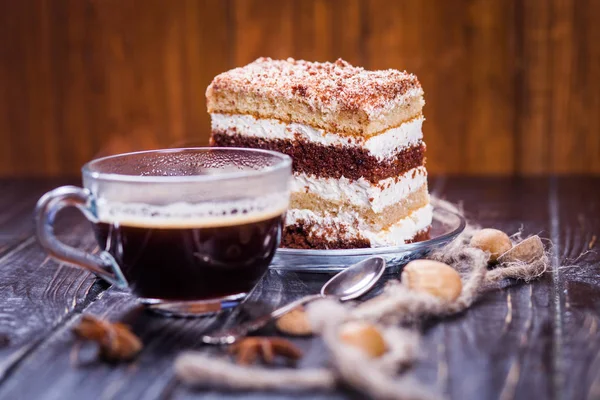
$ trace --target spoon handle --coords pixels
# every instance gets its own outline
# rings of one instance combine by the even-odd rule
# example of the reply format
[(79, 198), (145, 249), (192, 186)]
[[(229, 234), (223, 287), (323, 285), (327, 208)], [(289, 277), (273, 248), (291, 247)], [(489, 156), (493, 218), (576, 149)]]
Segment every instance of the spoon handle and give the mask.
[(263, 327), (273, 320), (278, 318), (300, 306), (324, 297), (320, 294), (316, 294), (314, 295), (308, 295), (276, 309), (270, 313), (265, 315), (241, 324), (232, 328), (215, 332), (214, 334), (207, 334), (202, 337), (202, 341), (207, 344), (231, 344), (250, 333)]

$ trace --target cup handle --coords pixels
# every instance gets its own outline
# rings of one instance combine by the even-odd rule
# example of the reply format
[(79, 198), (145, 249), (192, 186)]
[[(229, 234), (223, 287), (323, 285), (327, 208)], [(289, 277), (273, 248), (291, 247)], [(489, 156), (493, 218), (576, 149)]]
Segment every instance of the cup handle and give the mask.
[(96, 221), (96, 217), (91, 213), (87, 207), (91, 197), (90, 192), (86, 189), (73, 186), (64, 186), (55, 189), (42, 196), (38, 202), (35, 211), (35, 222), (37, 237), (42, 247), (54, 258), (60, 261), (69, 263), (90, 271), (106, 281), (120, 288), (127, 288), (127, 282), (116, 260), (107, 252), (96, 254), (89, 253), (62, 243), (54, 234), (54, 224), (57, 213), (64, 208), (72, 206), (77, 207), (91, 222)]

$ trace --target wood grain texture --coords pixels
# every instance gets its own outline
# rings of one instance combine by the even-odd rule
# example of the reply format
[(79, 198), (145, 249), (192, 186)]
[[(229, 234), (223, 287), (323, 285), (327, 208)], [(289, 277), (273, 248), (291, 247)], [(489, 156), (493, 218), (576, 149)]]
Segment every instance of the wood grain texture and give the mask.
[[(202, 346), (200, 339), (202, 333), (221, 325), (233, 324), (251, 315), (255, 316), (280, 304), (291, 301), (308, 292), (316, 292), (327, 278), (323, 276), (305, 275), (304, 279), (293, 273), (271, 271), (248, 299), (244, 308), (212, 318), (187, 319), (165, 318), (142, 309), (130, 295), (121, 291), (111, 289), (99, 296), (98, 300), (81, 311), (130, 325), (146, 346), (134, 363), (112, 366), (93, 361), (94, 352), (85, 348), (80, 354), (81, 362), (74, 363), (71, 351), (74, 340), (71, 331), (72, 326), (78, 322), (78, 318), (74, 318), (56, 330), (38, 350), (19, 364), (19, 374), (41, 376), (43, 380), (56, 382), (51, 391), (43, 385), (23, 385), (20, 379), (12, 379), (0, 386), (0, 398), (34, 398), (55, 399), (64, 398), (66, 392), (72, 398), (120, 398), (125, 399), (146, 398), (151, 399), (169, 397), (174, 391), (180, 391), (183, 396), (192, 396), (197, 394), (182, 387), (176, 382), (172, 368), (173, 359), (182, 351), (191, 349), (217, 353), (219, 348)], [(306, 339), (293, 340), (307, 354), (298, 366), (322, 366), (327, 362), (323, 344), (319, 341)], [(206, 397), (223, 395), (215, 390), (203, 392)], [(89, 379), (91, 373), (95, 379)]]
[(232, 26), (234, 34), (234, 66), (242, 66), (260, 57), (285, 58), (290, 56), (290, 50), (293, 46), (293, 30), (291, 22), (293, 17), (293, 1), (261, 0), (234, 0), (231, 4), (231, 11), (234, 16)]
[[(559, 172), (584, 172), (597, 163), (600, 150), (598, 135), (600, 117), (586, 118), (592, 109), (597, 110), (600, 103), (600, 94), (598, 90), (590, 91), (588, 86), (600, 78), (598, 65), (600, 53), (597, 49), (600, 31), (593, 19), (600, 14), (600, 4), (595, 1), (574, 2), (555, 0), (552, 9), (554, 18), (551, 30), (551, 39), (553, 43), (551, 77), (551, 82), (561, 82), (560, 86), (555, 84), (552, 105), (552, 146), (554, 157), (554, 171)], [(592, 48), (590, 42), (596, 42), (596, 49)], [(595, 131), (596, 135), (588, 134)]]
[(332, 61), (338, 58), (342, 58), (353, 64), (362, 65), (364, 57), (361, 39), (362, 30), (361, 19), (361, 11), (362, 3), (357, 0), (344, 1), (326, 0), (305, 1), (297, 0), (293, 4), (293, 16), (292, 20), (293, 36), (293, 47), (290, 55), (295, 58), (319, 61)]
[(206, 145), (210, 128), (203, 92), (214, 75), (262, 56), (332, 61), (340, 57), (365, 67), (405, 69), (418, 75), (426, 91), (424, 132), (429, 146), (428, 165), (433, 173), (503, 174), (578, 173), (600, 173), (600, 43), (599, 2), (594, 0), (407, 0), (390, 2), (383, 0), (128, 0), (25, 0), (0, 2), (0, 149), (0, 176), (77, 174), (80, 166), (94, 156), (121, 152), (186, 144)]
[[(536, 234), (554, 241), (551, 271), (539, 280), (529, 285), (505, 281), (498, 290), (487, 293), (467, 311), (454, 317), (426, 322), (422, 347), (424, 356), (409, 373), (452, 399), (594, 399), (600, 395), (600, 281), (598, 277), (600, 266), (600, 180), (596, 178), (442, 178), (432, 179), (431, 186), (436, 195), (454, 201), (462, 201), (469, 217), (484, 226), (498, 228), (510, 233), (523, 229), (524, 235)], [(188, 349), (220, 353), (220, 348), (202, 346), (199, 335), (218, 326), (229, 326), (306, 294), (317, 292), (327, 276), (304, 273), (269, 271), (250, 296), (243, 307), (211, 318), (195, 319), (169, 319), (144, 311), (128, 293), (98, 285), (87, 273), (52, 263), (30, 239), (0, 255), (0, 334), (9, 336), (8, 346), (0, 347), (0, 398), (93, 399), (235, 398), (240, 399), (333, 399), (362, 397), (343, 390), (330, 393), (247, 393), (225, 392), (212, 388), (193, 390), (179, 384), (173, 375), (172, 361), (179, 352)], [(109, 365), (93, 361), (95, 349), (85, 346), (80, 354), (81, 362), (74, 364), (71, 351), (75, 341), (70, 331), (83, 312), (129, 324), (145, 344), (139, 359), (130, 364)], [(7, 236), (23, 234), (28, 216), (16, 210), (22, 198), (34, 199), (61, 181), (1, 181), (0, 224)], [(320, 338), (299, 338), (293, 340), (305, 353), (299, 367), (327, 365), (327, 354)], [(65, 215), (58, 229), (65, 239), (79, 245), (91, 245), (88, 236), (82, 235), (90, 229), (80, 216)], [(262, 334), (275, 334), (272, 327), (266, 327)]]
[(560, 319), (563, 341), (557, 350), (558, 364), (561, 373), (562, 391), (564, 398), (594, 399), (600, 397), (600, 333), (598, 327), (600, 320), (600, 296), (597, 290), (598, 278), (600, 271), (599, 255), (600, 245), (596, 242), (600, 236), (600, 187), (595, 180), (585, 178), (561, 179), (553, 181), (556, 213), (553, 235), (558, 237), (556, 247), (557, 257), (560, 267), (557, 271), (560, 275), (557, 287), (560, 297), (561, 314)]
[(515, 6), (515, 13), (518, 39), (516, 43), (517, 51), (515, 105), (516, 111), (515, 127), (514, 131), (516, 135), (516, 170), (535, 174), (550, 170), (552, 163), (552, 157), (550, 151), (550, 107), (552, 92), (552, 84), (550, 80), (550, 54), (551, 44), (547, 33), (550, 26), (550, 12), (547, 2), (517, 2)]
[[(57, 187), (65, 185), (77, 185), (78, 181), (71, 179), (45, 179), (7, 179), (0, 181), (0, 219), (0, 257), (11, 251), (17, 246), (21, 245), (25, 242), (30, 243), (34, 242), (34, 209), (37, 202), (44, 193)], [(70, 231), (73, 225), (82, 222), (83, 218), (77, 210), (64, 210), (61, 214), (56, 227), (56, 232), (67, 237), (73, 236)]]
[[(433, 359), (447, 369), (444, 389), (453, 398), (479, 398), (524, 399), (530, 397), (544, 399), (553, 397), (552, 384), (555, 374), (552, 368), (553, 321), (552, 306), (553, 294), (551, 277), (547, 275), (532, 285), (527, 285), (506, 281), (501, 289), (487, 293), (464, 315), (432, 327), (427, 339), (433, 341), (423, 346), (433, 352)], [(539, 234), (543, 237), (548, 237), (550, 228), (550, 213), (547, 200), (551, 186), (545, 180), (533, 179), (513, 180), (484, 178), (478, 179), (450, 179), (441, 195), (452, 201), (463, 201), (467, 216), (483, 226), (496, 228), (512, 234), (522, 229), (524, 235)], [(461, 376), (477, 377), (474, 379), (457, 379), (455, 369), (460, 365)]]
[[(467, 9), (466, 35), (467, 61), (466, 66), (467, 83), (466, 87), (467, 107), (462, 113), (465, 120), (465, 146), (463, 150), (466, 154), (462, 172), (478, 170), (484, 174), (513, 173), (515, 154), (514, 147), (514, 98), (515, 32), (513, 3), (509, 1), (496, 1), (481, 0), (470, 2)], [(434, 104), (438, 108), (443, 108), (443, 104)], [(444, 130), (437, 135), (449, 133)]]
[[(97, 283), (93, 275), (78, 269), (54, 262), (42, 251), (33, 235), (32, 210), (36, 201), (44, 192), (62, 183), (72, 182), (28, 180), (30, 181), (4, 181), (1, 185), (4, 194), (0, 214), (0, 276), (0, 335), (5, 339), (0, 347), (0, 383), (9, 378), (16, 366), (42, 343), (50, 332), (70, 318), (74, 311), (95, 299), (99, 292), (105, 289), (106, 285)], [(70, 212), (61, 213), (55, 230), (62, 240), (72, 245), (92, 249), (96, 246), (88, 234), (92, 229), (75, 209)]]

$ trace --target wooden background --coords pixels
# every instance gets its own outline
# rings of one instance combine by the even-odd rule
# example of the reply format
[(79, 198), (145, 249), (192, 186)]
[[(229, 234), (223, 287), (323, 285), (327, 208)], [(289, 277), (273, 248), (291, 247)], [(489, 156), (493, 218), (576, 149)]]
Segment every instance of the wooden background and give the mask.
[(571, 173), (600, 173), (600, 0), (295, 0), (0, 0), (0, 176), (51, 175), (77, 174), (81, 165), (96, 155), (174, 145), (189, 141), (205, 145), (209, 132), (209, 119), (205, 109), (204, 91), (214, 75), (262, 56), (303, 58), (324, 61), (342, 57), (352, 63), (371, 68), (395, 68), (417, 73), (424, 87), (427, 101), (425, 132), (428, 148), (428, 165), (432, 173), (506, 174)]

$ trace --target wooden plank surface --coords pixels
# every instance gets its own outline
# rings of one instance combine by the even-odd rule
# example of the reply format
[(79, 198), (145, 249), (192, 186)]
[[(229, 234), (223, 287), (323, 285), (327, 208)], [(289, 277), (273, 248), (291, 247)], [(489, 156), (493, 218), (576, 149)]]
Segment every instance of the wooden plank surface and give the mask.
[(552, 208), (556, 210), (551, 235), (556, 243), (556, 250), (561, 267), (557, 270), (556, 293), (560, 294), (558, 320), (562, 341), (555, 351), (559, 360), (560, 376), (564, 398), (580, 398), (591, 399), (600, 398), (600, 333), (598, 328), (600, 321), (600, 293), (598, 289), (600, 270), (600, 242), (600, 186), (597, 179), (584, 178), (570, 179), (561, 178), (553, 181), (556, 197), (552, 199)]
[[(96, 283), (96, 279), (87, 272), (54, 262), (40, 248), (34, 236), (33, 225), (33, 210), (35, 203), (44, 192), (73, 180), (19, 181), (3, 181), (2, 210), (0, 216), (0, 335), (3, 339), (0, 348), (0, 383), (7, 379), (22, 360), (39, 346), (54, 329), (62, 325), (74, 312), (93, 300), (107, 286), (102, 283)], [(70, 244), (94, 249), (95, 245), (89, 236), (83, 235), (91, 229), (82, 216), (75, 212), (61, 213), (61, 222), (57, 224), (56, 231), (60, 238)]]
[(369, 68), (394, 68), (413, 72), (421, 79), (426, 95), (424, 134), (429, 146), (428, 165), (432, 173), (458, 173), (481, 174), (600, 173), (600, 22), (600, 2), (593, 0), (439, 0), (404, 1), (366, 0), (101, 0), (0, 0), (0, 140), (0, 176), (75, 175), (82, 164), (97, 155), (190, 143), (206, 145), (210, 127), (204, 96), (208, 83), (219, 73), (262, 56), (332, 61), (339, 57)]
[(231, 12), (233, 16), (234, 48), (233, 58), (235, 66), (247, 64), (260, 57), (287, 58), (290, 54), (290, 50), (293, 45), (293, 31), (291, 23), (293, 8), (293, 2), (287, 1), (237, 0), (233, 0), (231, 4)]
[[(600, 393), (600, 344), (598, 321), (600, 315), (599, 246), (596, 241), (600, 233), (600, 180), (596, 178), (507, 179), (503, 178), (437, 178), (430, 183), (435, 193), (452, 201), (462, 201), (471, 218), (486, 226), (496, 227), (511, 233), (523, 228), (525, 234), (536, 233), (553, 240), (555, 255), (550, 273), (531, 285), (504, 282), (500, 289), (487, 294), (465, 313), (449, 319), (427, 322), (423, 344), (424, 357), (409, 373), (454, 399), (568, 399), (597, 398)], [(319, 275), (272, 271), (262, 280), (242, 309), (203, 319), (179, 319), (165, 318), (143, 310), (128, 293), (97, 284), (87, 273), (51, 262), (34, 243), (24, 242), (0, 257), (0, 334), (10, 339), (0, 350), (0, 398), (22, 399), (117, 398), (121, 399), (206, 398), (356, 398), (348, 392), (288, 394), (284, 393), (228, 393), (215, 390), (192, 391), (177, 382), (173, 375), (172, 361), (181, 350), (189, 349), (218, 352), (199, 343), (201, 334), (224, 324), (232, 324), (303, 295), (316, 292), (327, 277)], [(111, 365), (93, 361), (93, 349), (83, 346), (79, 363), (74, 363), (71, 352), (74, 342), (70, 329), (79, 319), (83, 312), (130, 324), (146, 345), (138, 359), (130, 364)], [(14, 194), (28, 193), (33, 200), (55, 182), (33, 181), (22, 183), (0, 181), (6, 211), (20, 198)], [(64, 238), (77, 245), (91, 246), (87, 224), (74, 215), (67, 215), (60, 229)], [(306, 353), (299, 367), (327, 365), (327, 356), (320, 338), (293, 339)], [(0, 220), (7, 215), (0, 212)]]
[(550, 54), (551, 48), (550, 37), (546, 34), (550, 25), (550, 8), (546, 2), (517, 2), (516, 9), (518, 39), (516, 43), (517, 63), (515, 73), (516, 88), (515, 99), (516, 114), (515, 123), (516, 145), (515, 149), (516, 159), (515, 170), (527, 173), (543, 173), (551, 168), (552, 158), (548, 136), (550, 121), (549, 117), (552, 88), (552, 83), (549, 78), (550, 74)]
[[(441, 381), (443, 390), (453, 399), (481, 398), (521, 399), (532, 398), (553, 398), (552, 380), (555, 374), (547, 360), (552, 358), (553, 331), (548, 329), (552, 321), (552, 278), (548, 275), (531, 285), (509, 282), (504, 282), (502, 289), (488, 293), (462, 316), (433, 326), (427, 336), (431, 342), (424, 346), (434, 354), (428, 355), (437, 365), (436, 378)], [(500, 229), (510, 234), (515, 233), (522, 228), (524, 235), (539, 234), (543, 237), (549, 237), (550, 213), (547, 200), (550, 193), (550, 187), (547, 181), (538, 179), (516, 180), (483, 178), (479, 179), (451, 179), (442, 192), (451, 202), (463, 201), (468, 216), (482, 226)]]
[[(73, 182), (73, 180), (64, 180), (57, 179), (47, 180), (34, 180), (22, 181), (14, 179), (12, 180), (4, 180), (0, 182), (0, 211), (0, 252), (0, 257), (19, 243), (29, 239), (30, 242), (33, 238), (33, 210), (37, 201), (43, 193), (56, 187)], [(60, 225), (65, 228), (64, 224)]]

